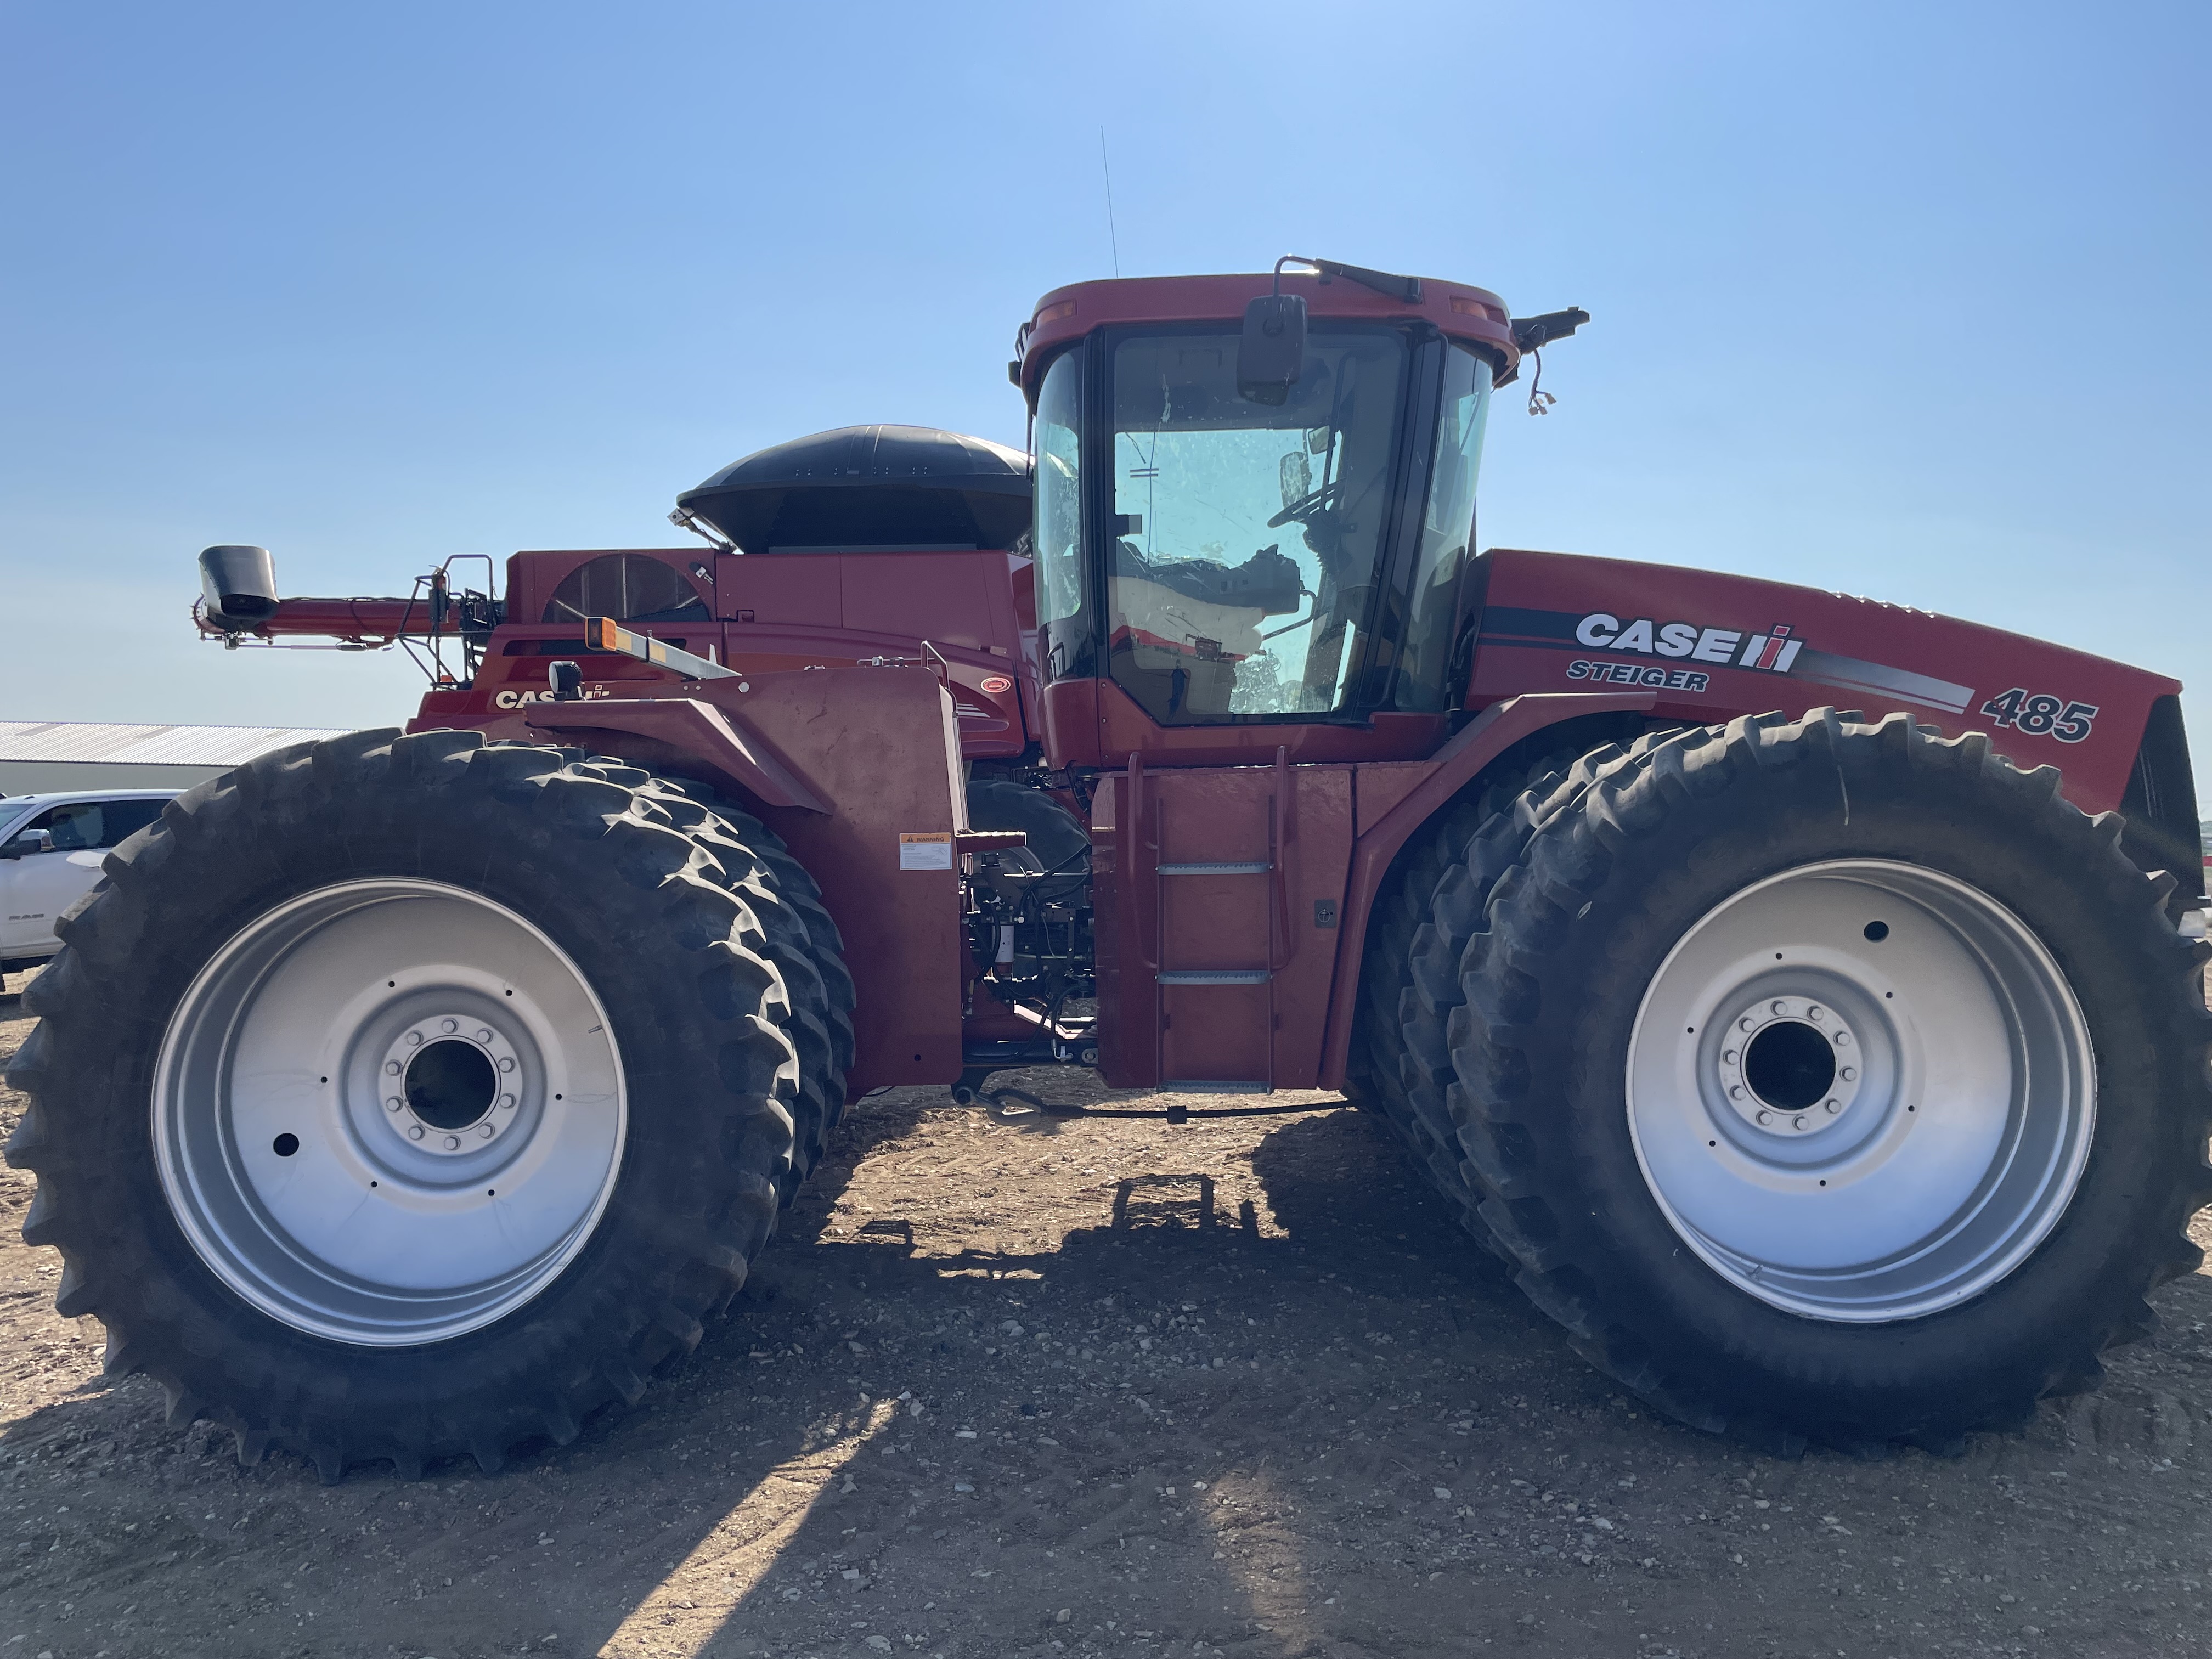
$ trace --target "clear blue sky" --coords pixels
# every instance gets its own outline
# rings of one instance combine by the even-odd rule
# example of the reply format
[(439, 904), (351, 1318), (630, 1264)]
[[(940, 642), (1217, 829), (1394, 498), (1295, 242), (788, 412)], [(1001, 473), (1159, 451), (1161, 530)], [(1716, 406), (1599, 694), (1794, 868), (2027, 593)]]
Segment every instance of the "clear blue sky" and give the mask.
[(1597, 320), (1547, 365), (1558, 412), (1534, 422), (1502, 398), (1486, 461), (1481, 540), (1719, 567), (1860, 592), (2042, 635), (2191, 679), (2193, 743), (2212, 797), (2212, 553), (2207, 553), (2212, 7), (2190, 3), (1809, 4), (883, 6), (0, 3), (0, 563), (8, 601), (0, 717), (368, 725), (403, 719), (418, 690), (399, 658), (219, 652), (189, 637), (194, 552), (216, 540), (269, 544), (288, 592), (385, 592), (453, 551), (669, 544), (672, 497), (741, 453), (812, 429), (878, 419), (943, 425), (1020, 443), (1024, 416), (1003, 373), (1012, 330), (1046, 288), (1112, 270), (1098, 139), (1108, 130), (1122, 273), (1259, 269), (1290, 250), (1486, 284), (1523, 313), (1578, 302)]

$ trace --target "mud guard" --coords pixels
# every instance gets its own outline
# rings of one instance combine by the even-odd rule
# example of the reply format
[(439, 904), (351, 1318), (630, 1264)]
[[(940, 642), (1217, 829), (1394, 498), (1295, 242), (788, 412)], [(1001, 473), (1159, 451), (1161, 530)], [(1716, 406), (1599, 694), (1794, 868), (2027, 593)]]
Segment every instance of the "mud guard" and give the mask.
[(1489, 707), (1437, 752), (1433, 769), (1355, 840), (1346, 886), (1317, 1087), (1339, 1090), (1344, 1085), (1368, 922), (1376, 895), (1395, 857), (1419, 828), (1501, 754), (1534, 732), (1590, 714), (1649, 711), (1657, 700), (1653, 690), (1623, 691), (1616, 693), (1532, 693), (1504, 700)]

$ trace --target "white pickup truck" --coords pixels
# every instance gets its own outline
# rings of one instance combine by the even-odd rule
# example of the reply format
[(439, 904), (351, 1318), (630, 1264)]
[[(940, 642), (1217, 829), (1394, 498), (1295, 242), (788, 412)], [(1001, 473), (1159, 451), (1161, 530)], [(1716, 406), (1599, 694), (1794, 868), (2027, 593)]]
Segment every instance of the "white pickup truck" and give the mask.
[(58, 919), (99, 882), (106, 852), (153, 821), (176, 790), (125, 790), (0, 797), (0, 973), (27, 969), (51, 958), (60, 949), (54, 928)]

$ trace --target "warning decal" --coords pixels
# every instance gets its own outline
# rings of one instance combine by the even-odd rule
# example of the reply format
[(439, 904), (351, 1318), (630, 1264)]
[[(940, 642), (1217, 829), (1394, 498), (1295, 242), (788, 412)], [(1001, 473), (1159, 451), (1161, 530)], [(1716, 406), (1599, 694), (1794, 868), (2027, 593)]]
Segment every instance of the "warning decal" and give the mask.
[(953, 866), (953, 838), (951, 832), (922, 832), (900, 834), (899, 866), (900, 870), (951, 870)]

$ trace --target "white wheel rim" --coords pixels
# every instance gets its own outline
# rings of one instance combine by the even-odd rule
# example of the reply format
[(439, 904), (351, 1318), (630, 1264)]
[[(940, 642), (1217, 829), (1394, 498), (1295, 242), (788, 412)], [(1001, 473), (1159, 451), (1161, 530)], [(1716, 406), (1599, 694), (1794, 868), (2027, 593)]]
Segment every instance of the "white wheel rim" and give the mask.
[(1977, 1296), (2016, 1268), (2057, 1223), (2081, 1176), (2094, 1128), (2095, 1064), (2086, 1023), (2064, 975), (2031, 930), (2009, 910), (1966, 881), (1888, 860), (1845, 860), (1801, 866), (1748, 886), (1712, 909), (1680, 939), (1656, 974), (1637, 1015), (1626, 1066), (1627, 1115), (1638, 1162), (1651, 1194), (1685, 1244), (1734, 1285), (1779, 1309), (1832, 1322), (1874, 1322), (1918, 1317)]
[(605, 1012), (570, 957), (531, 921), (478, 894), (434, 882), (383, 878), (323, 887), (268, 912), (225, 944), (196, 977), (170, 1020), (157, 1067), (151, 1110), (159, 1173), (173, 1215), (206, 1266), (253, 1306), (298, 1329), (359, 1346), (416, 1346), (455, 1336), (499, 1319), (543, 1291), (589, 1239), (615, 1188), (628, 1126), (623, 1065)]

